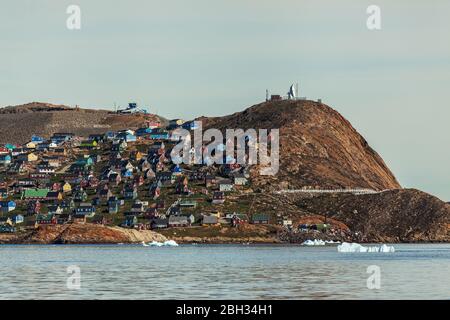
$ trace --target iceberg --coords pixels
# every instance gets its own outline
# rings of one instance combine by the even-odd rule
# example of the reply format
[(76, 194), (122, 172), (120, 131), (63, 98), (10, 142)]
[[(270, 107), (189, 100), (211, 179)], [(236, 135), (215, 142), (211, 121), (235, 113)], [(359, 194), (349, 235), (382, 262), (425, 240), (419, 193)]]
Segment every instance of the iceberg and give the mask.
[(163, 243), (162, 242), (152, 241), (149, 245), (153, 247), (159, 247), (163, 246)]
[(376, 246), (368, 247), (363, 246), (357, 243), (347, 243), (345, 242), (340, 245), (337, 246), (337, 248), (338, 252), (349, 253), (349, 252), (362, 253), (379, 253), (377, 252), (386, 253), (391, 253), (395, 252), (395, 248), (392, 246), (388, 246), (385, 244), (379, 247)]
[(309, 246), (322, 246), (326, 244), (325, 241), (318, 239), (320, 240), (315, 239), (313, 240), (307, 240), (302, 243), (302, 245)]
[(307, 240), (302, 243), (302, 245), (309, 246), (321, 246), (329, 244), (334, 244), (339, 243), (341, 242), (335, 242), (331, 240), (329, 242), (328, 240), (324, 241), (319, 239), (316, 239), (312, 240)]
[(168, 240), (164, 242), (162, 242), (152, 241), (149, 245), (149, 246), (156, 247), (168, 246), (175, 247), (179, 245), (173, 240)]
[(175, 247), (179, 245), (173, 240), (169, 240), (167, 241), (166, 241), (162, 244), (165, 246), (171, 246)]

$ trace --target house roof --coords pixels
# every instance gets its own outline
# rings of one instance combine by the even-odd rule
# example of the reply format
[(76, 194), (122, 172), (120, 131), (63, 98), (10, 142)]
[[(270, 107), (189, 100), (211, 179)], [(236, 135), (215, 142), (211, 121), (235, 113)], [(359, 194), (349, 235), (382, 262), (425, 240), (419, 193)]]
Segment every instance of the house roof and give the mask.
[(169, 219), (169, 223), (188, 223), (188, 220), (186, 216), (170, 216)]
[(28, 189), (24, 190), (24, 197), (33, 198), (37, 197), (41, 198), (45, 198), (49, 192), (49, 190), (47, 189)]
[(215, 216), (203, 216), (203, 218), (202, 222), (205, 224), (214, 224), (218, 223), (218, 218)]
[(252, 220), (255, 221), (257, 221), (270, 220), (270, 216), (267, 214), (253, 214), (252, 216)]

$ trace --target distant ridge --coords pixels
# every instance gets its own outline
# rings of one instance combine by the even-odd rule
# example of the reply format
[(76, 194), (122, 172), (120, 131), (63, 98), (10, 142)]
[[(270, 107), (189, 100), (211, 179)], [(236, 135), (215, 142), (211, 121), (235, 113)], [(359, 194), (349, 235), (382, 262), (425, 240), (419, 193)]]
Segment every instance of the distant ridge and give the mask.
[(50, 137), (53, 133), (62, 131), (67, 132), (72, 132), (78, 135), (86, 136), (90, 134), (103, 133), (109, 130), (136, 129), (145, 125), (145, 121), (150, 120), (158, 120), (164, 123), (168, 120), (156, 115), (134, 114), (120, 115), (108, 110), (100, 110), (70, 107), (65, 105), (58, 105), (41, 102), (32, 102), (26, 104), (14, 106), (8, 106), (0, 109), (0, 143), (15, 143), (22, 144), (28, 141), (34, 134), (42, 136), (46, 138)]
[(32, 102), (27, 104), (12, 106), (7, 106), (0, 109), (0, 114), (9, 114), (24, 113), (41, 112), (64, 111), (72, 110), (75, 109), (65, 105), (57, 105), (49, 103), (41, 102)]

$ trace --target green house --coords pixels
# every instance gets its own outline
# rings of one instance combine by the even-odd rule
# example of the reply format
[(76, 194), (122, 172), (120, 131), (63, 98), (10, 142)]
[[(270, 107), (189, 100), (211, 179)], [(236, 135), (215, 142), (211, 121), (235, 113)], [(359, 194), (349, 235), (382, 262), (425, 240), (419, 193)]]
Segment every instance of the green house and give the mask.
[(22, 199), (31, 200), (44, 200), (46, 199), (49, 192), (49, 189), (27, 189), (22, 192)]
[(194, 209), (197, 205), (197, 202), (192, 200), (181, 200), (179, 204), (180, 207), (194, 207)]
[(253, 214), (252, 216), (251, 223), (254, 224), (269, 224), (270, 220), (270, 216), (267, 214)]
[(56, 220), (57, 222), (55, 215), (51, 214), (38, 214), (36, 217), (36, 223), (40, 225), (45, 224), (56, 224)]
[(84, 158), (80, 158), (74, 163), (78, 166), (89, 166), (93, 165), (93, 159), (90, 157), (82, 157)]
[(87, 149), (94, 149), (98, 147), (98, 143), (94, 140), (92, 141), (85, 141), (80, 144), (80, 148)]

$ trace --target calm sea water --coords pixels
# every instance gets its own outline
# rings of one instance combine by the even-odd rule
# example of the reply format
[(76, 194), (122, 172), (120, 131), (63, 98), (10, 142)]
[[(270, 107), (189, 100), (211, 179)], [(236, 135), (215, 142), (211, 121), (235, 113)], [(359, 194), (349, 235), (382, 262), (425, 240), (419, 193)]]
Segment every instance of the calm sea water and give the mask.
[[(76, 245), (66, 246), (0, 245), (0, 299), (450, 299), (450, 244), (410, 245), (395, 245), (397, 252), (389, 254), (377, 253), (338, 253), (335, 247), (313, 247), (266, 245), (183, 245), (179, 247), (145, 247), (138, 245)], [(367, 289), (367, 268), (372, 265), (380, 267), (381, 289)], [(67, 284), (69, 266), (78, 266), (80, 270), (80, 289), (68, 289)]]

